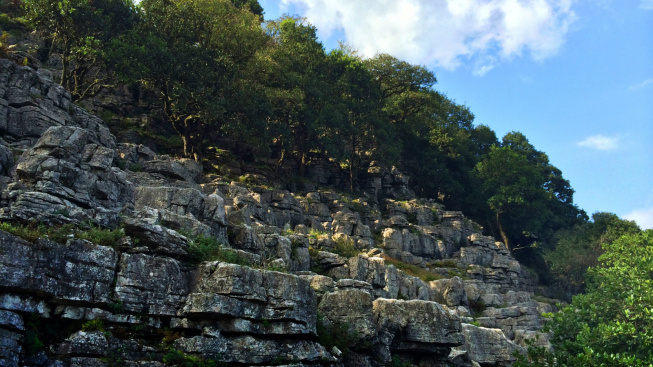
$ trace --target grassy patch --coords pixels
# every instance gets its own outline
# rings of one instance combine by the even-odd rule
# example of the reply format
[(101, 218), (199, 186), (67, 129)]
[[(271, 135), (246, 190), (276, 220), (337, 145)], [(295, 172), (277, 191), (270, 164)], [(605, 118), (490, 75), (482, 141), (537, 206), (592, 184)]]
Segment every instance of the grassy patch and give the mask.
[(178, 350), (173, 349), (169, 349), (163, 358), (163, 362), (168, 366), (193, 367), (215, 367), (228, 366), (224, 362), (211, 360), (205, 360), (199, 357), (191, 356), (184, 353)]
[(69, 239), (74, 238), (86, 240), (99, 245), (115, 247), (119, 245), (123, 238), (125, 237), (124, 230), (120, 229), (112, 230), (105, 229), (90, 225), (85, 228), (80, 228), (74, 224), (68, 224), (57, 226), (47, 226), (42, 223), (33, 222), (27, 225), (21, 225), (3, 221), (0, 225), (0, 230), (7, 232), (22, 238), (28, 241), (33, 242), (39, 238), (47, 238), (53, 241), (63, 244)]
[(82, 326), (82, 330), (86, 332), (95, 331), (100, 331), (104, 332), (105, 330), (105, 326), (103, 321), (98, 319), (94, 320), (92, 320), (85, 322)]
[(383, 257), (386, 263), (393, 265), (398, 269), (409, 275), (416, 277), (426, 282), (429, 282), (435, 280), (442, 279), (442, 277), (429, 271), (428, 269), (421, 268), (417, 266), (409, 264), (393, 258), (389, 256), (384, 254)]
[(309, 237), (313, 239), (327, 238), (328, 237), (328, 233), (324, 231), (321, 231), (317, 229), (313, 228), (311, 228), (309, 233)]
[(430, 265), (431, 268), (453, 268), (458, 269), (459, 265), (454, 260), (450, 259), (445, 259), (447, 260), (442, 260), (435, 262), (431, 264)]
[(250, 261), (231, 249), (223, 248), (223, 246), (215, 237), (208, 237), (200, 235), (192, 239), (188, 249), (191, 259), (195, 263), (199, 263), (207, 261), (219, 261), (241, 265), (247, 266), (251, 265)]

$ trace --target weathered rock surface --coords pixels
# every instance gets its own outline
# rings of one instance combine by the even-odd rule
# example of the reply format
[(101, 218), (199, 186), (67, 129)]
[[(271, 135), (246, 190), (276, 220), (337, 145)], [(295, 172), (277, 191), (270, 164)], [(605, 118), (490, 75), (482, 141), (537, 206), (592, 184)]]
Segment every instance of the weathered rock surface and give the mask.
[[(21, 223), (37, 220), (49, 225), (90, 221), (106, 228), (122, 228), (127, 237), (113, 248), (70, 237), (64, 245), (44, 238), (32, 243), (0, 230), (0, 366), (59, 367), (103, 366), (164, 367), (164, 351), (175, 351), (180, 358), (214, 359), (241, 366), (383, 366), (396, 355), (418, 366), (508, 366), (529, 339), (547, 348), (548, 336), (541, 333), (541, 313), (555, 311), (551, 305), (534, 301), (535, 279), (512, 256), (505, 245), (479, 233), (481, 229), (458, 212), (448, 211), (433, 200), (416, 199), (408, 186), (409, 178), (397, 171), (371, 164), (367, 182), (355, 183), (364, 195), (361, 199), (317, 188), (316, 184), (304, 183), (308, 191), (300, 194), (228, 182), (202, 175), (202, 167), (194, 161), (158, 155), (146, 146), (129, 143), (118, 144), (100, 119), (70, 103), (70, 95), (48, 77), (0, 58), (0, 220)], [(197, 263), (196, 251), (217, 252), (213, 249), (197, 249), (200, 236), (214, 238), (239, 265), (218, 261)], [(309, 167), (307, 175), (319, 183), (347, 182), (325, 163)], [(345, 351), (319, 345), (317, 332), (338, 332), (328, 338), (348, 341)], [(246, 179), (259, 184), (266, 178), (250, 174)]]
[(499, 329), (490, 329), (467, 324), (462, 324), (462, 333), (464, 336), (465, 344), (459, 349), (467, 352), (470, 359), (477, 362), (482, 366), (510, 366), (515, 359), (514, 354), (515, 351), (523, 353), (525, 350), (509, 340), (505, 336)]

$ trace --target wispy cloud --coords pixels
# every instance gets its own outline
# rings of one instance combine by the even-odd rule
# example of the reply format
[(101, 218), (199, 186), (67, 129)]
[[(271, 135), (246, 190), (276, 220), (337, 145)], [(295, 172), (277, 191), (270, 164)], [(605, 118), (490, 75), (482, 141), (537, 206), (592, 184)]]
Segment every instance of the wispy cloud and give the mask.
[(649, 10), (653, 10), (653, 0), (640, 0), (640, 8), (642, 9)]
[(646, 208), (642, 209), (635, 210), (623, 216), (624, 218), (629, 220), (633, 220), (643, 229), (653, 229), (653, 208)]
[(609, 137), (601, 135), (594, 135), (588, 137), (582, 141), (578, 142), (577, 145), (579, 146), (591, 148), (599, 150), (614, 150), (618, 148), (619, 138), (613, 137)]
[(282, 4), (298, 5), (310, 22), (316, 26), (323, 37), (327, 37), (335, 31), (343, 31), (346, 42), (356, 47), (364, 56), (373, 56), (377, 53), (388, 53), (413, 63), (434, 65), (453, 70), (464, 62), (471, 61), (474, 74), (481, 76), (503, 61), (526, 54), (538, 61), (555, 55), (565, 42), (567, 33), (577, 18), (572, 8), (573, 0), (401, 0), (282, 0)]
[(653, 84), (653, 78), (652, 78), (631, 86), (630, 89), (632, 90), (641, 89), (646, 87), (649, 85)]

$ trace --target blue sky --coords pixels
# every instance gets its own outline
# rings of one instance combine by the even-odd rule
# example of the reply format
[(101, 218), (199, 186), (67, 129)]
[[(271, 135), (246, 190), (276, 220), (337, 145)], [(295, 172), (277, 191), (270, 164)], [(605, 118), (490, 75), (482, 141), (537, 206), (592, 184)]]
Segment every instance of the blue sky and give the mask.
[(488, 125), (501, 136), (513, 130), (523, 132), (536, 148), (547, 153), (552, 164), (560, 168), (575, 190), (575, 202), (589, 213), (605, 210), (636, 221), (644, 228), (653, 228), (653, 0), (259, 0), (270, 20), (286, 13), (303, 16), (318, 29), (319, 35), (327, 50), (337, 46), (337, 41), (344, 41), (369, 57), (378, 52), (388, 53), (412, 63), (428, 66), (439, 80), (435, 88), (457, 102), (467, 105), (476, 116), (475, 123)]

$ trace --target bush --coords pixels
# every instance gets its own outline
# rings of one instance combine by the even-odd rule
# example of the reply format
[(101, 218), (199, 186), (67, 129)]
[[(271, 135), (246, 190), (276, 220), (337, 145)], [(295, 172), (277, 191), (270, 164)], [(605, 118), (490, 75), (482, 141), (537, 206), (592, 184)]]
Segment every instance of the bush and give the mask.
[(599, 259), (600, 265), (588, 270), (586, 294), (574, 296), (571, 304), (552, 316), (551, 322), (547, 324), (546, 330), (553, 333), (551, 340), (554, 349), (554, 353), (547, 353), (540, 348), (529, 348), (529, 361), (522, 357), (516, 366), (638, 366), (647, 367), (653, 364), (653, 273), (653, 229), (637, 234), (628, 234), (602, 247), (606, 251)]
[(95, 319), (97, 320), (92, 320), (85, 322), (82, 326), (82, 330), (87, 332), (92, 331), (100, 331), (104, 332), (105, 328), (103, 320)]
[(351, 238), (338, 237), (334, 240), (335, 242), (335, 246), (333, 252), (341, 256), (349, 258), (357, 256), (359, 253), (359, 251), (355, 249), (354, 242)]
[(188, 249), (191, 259), (195, 263), (199, 263), (207, 261), (221, 261), (240, 265), (249, 266), (251, 265), (248, 259), (247, 259), (230, 249), (225, 249), (221, 243), (215, 238), (201, 235), (192, 239)]
[(330, 322), (326, 321), (323, 315), (318, 311), (316, 329), (318, 336), (318, 342), (330, 351), (334, 346), (342, 352), (344, 357), (346, 357), (359, 341), (360, 337), (349, 322)]

